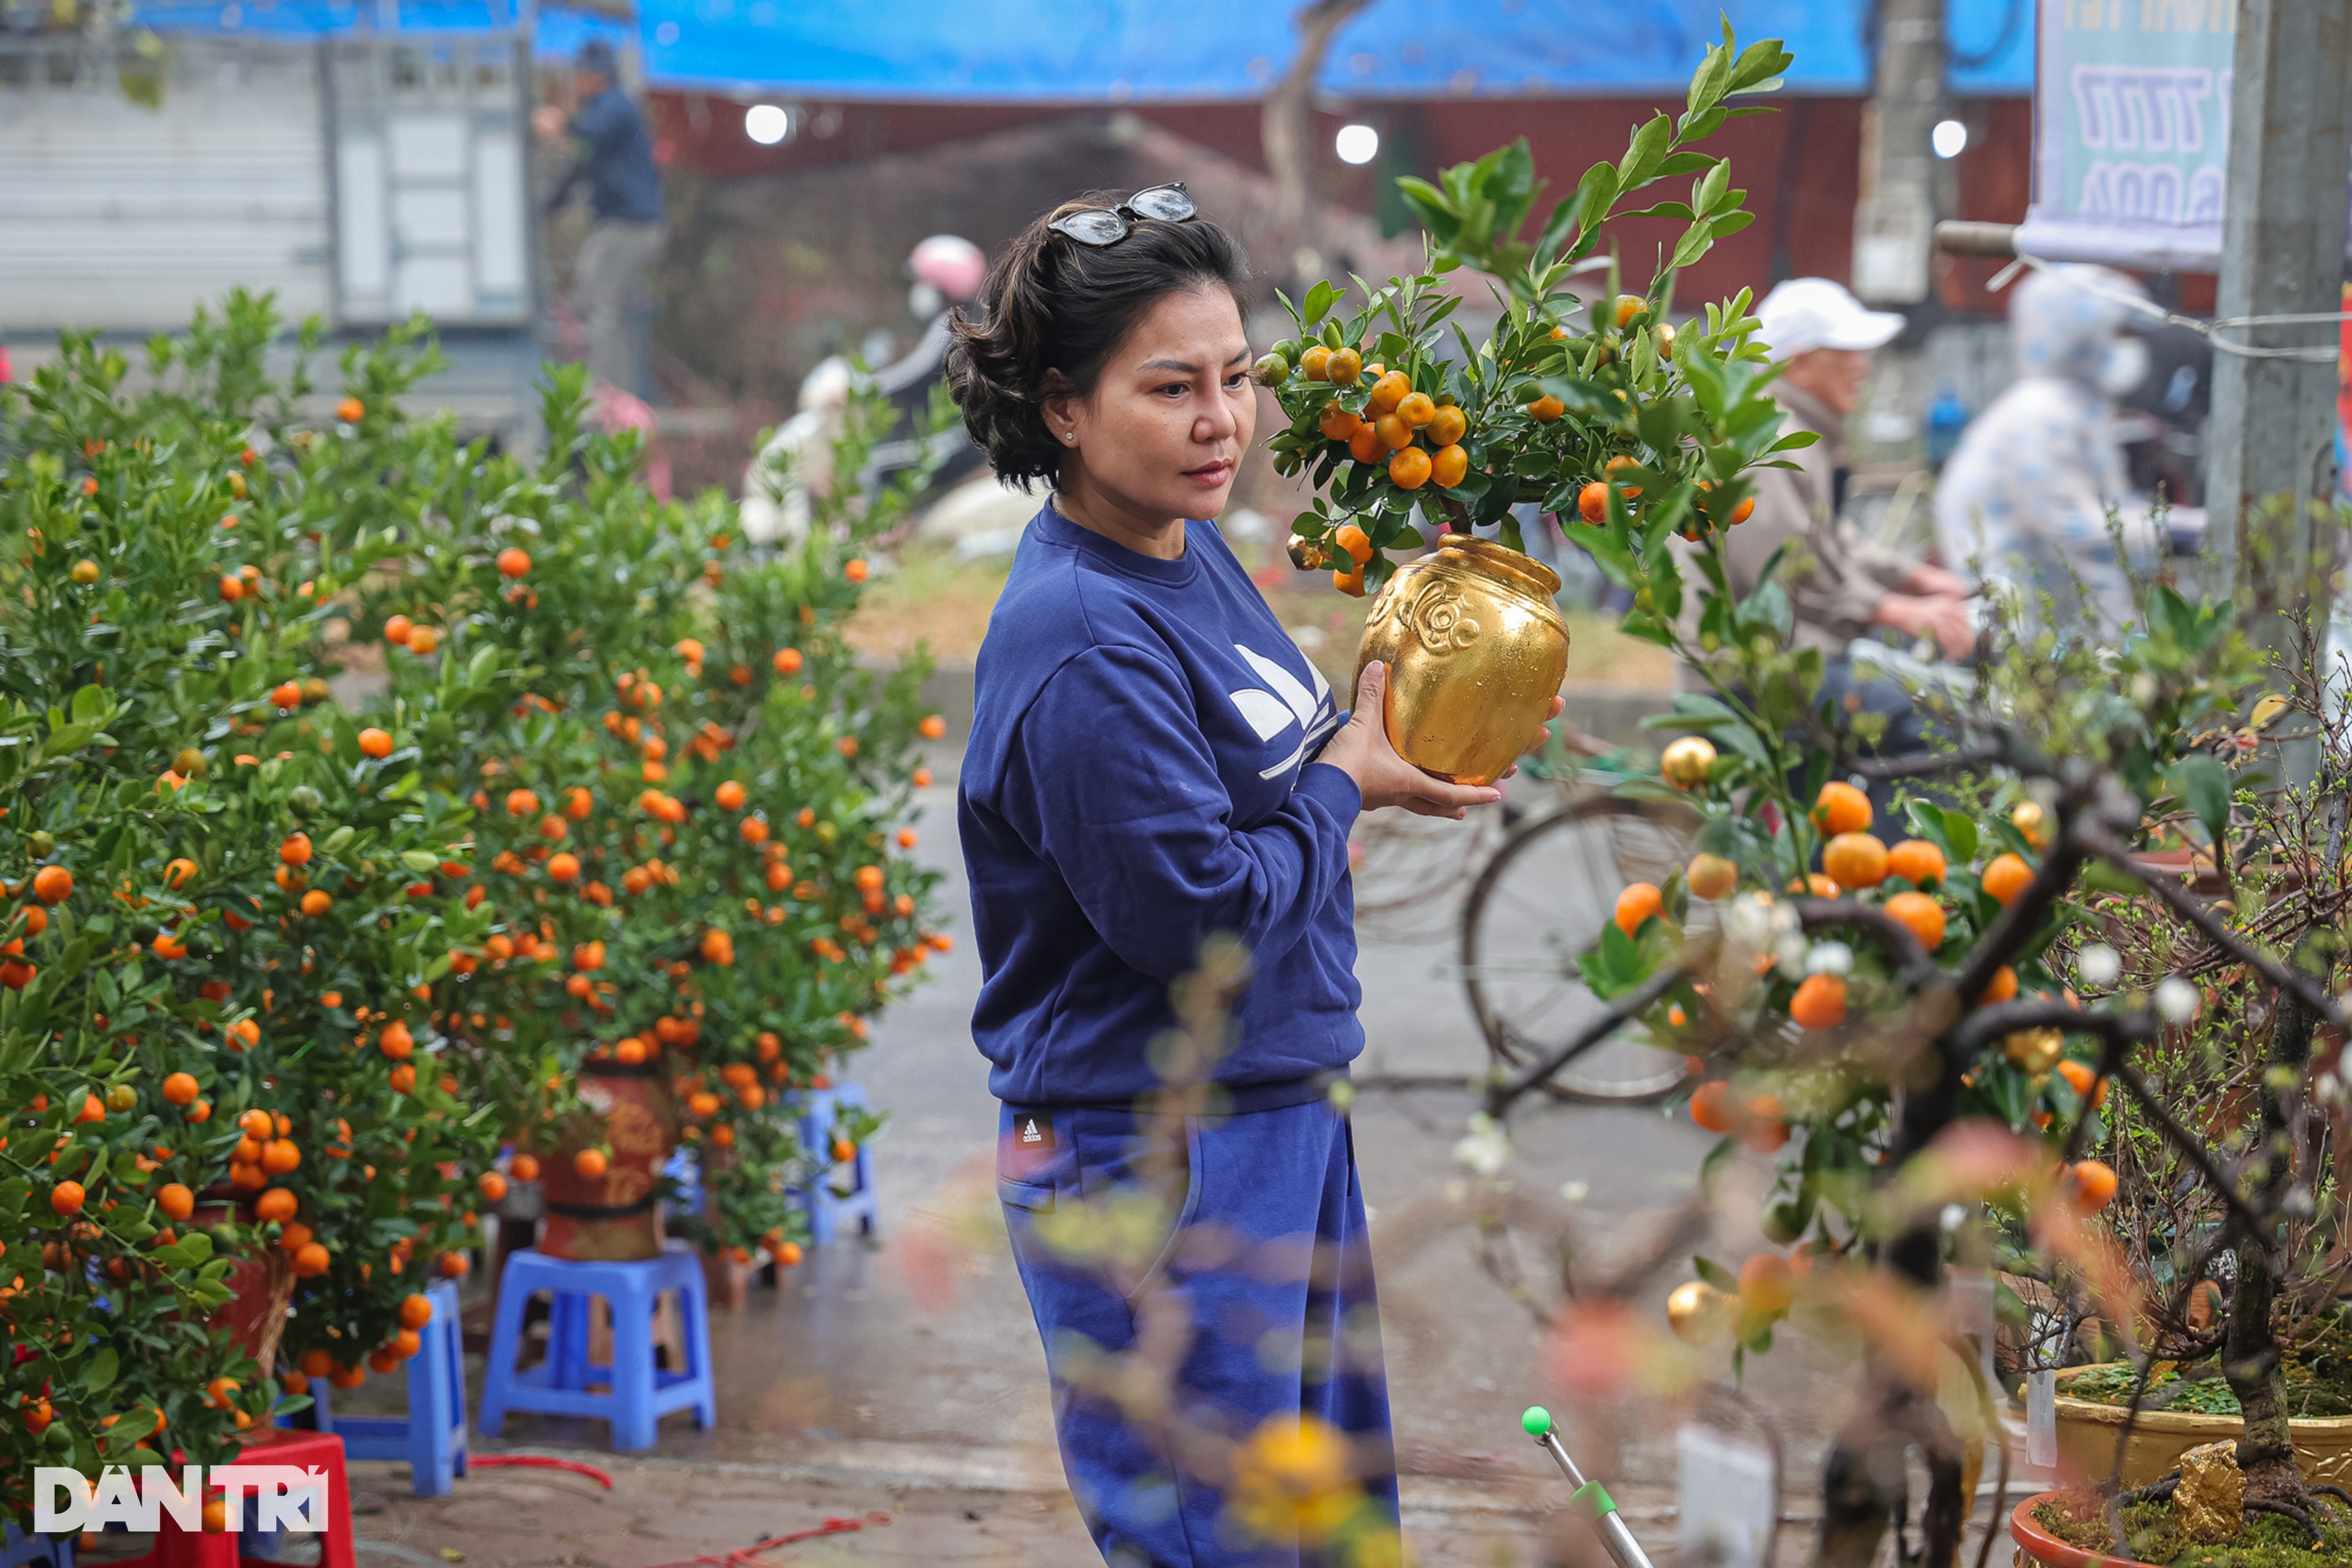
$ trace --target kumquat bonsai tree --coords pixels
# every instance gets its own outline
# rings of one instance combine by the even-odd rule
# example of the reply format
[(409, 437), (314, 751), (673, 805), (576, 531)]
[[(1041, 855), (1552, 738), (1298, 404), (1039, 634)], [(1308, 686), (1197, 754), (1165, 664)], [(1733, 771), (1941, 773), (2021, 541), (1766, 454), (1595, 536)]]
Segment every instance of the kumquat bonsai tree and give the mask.
[[(381, 460), (428, 481), (398, 573), (378, 572), (362, 584), (361, 622), (382, 638), (391, 679), (385, 721), (447, 738), (431, 748), (442, 786), (467, 793), (477, 813), (477, 854), (461, 896), (493, 921), (480, 946), (452, 952), (430, 1006), (435, 1040), (510, 1114), (511, 1173), (549, 1176), (551, 1201), (606, 1211), (651, 1204), (672, 1133), (697, 1146), (705, 1208), (671, 1220), (714, 1252), (797, 1258), (799, 1220), (785, 1184), (824, 1178), (877, 1124), (854, 1111), (813, 1151), (800, 1148), (793, 1087), (821, 1086), (941, 937), (927, 930), (931, 878), (907, 858), (913, 742), (944, 731), (919, 707), (919, 662), (880, 679), (860, 670), (839, 632), (867, 581), (866, 543), (901, 519), (919, 475), (865, 495), (841, 489), (816, 499), (810, 539), (787, 555), (755, 552), (719, 499), (663, 506), (643, 489), (635, 438), (587, 433), (584, 379), (559, 371), (547, 397), (548, 449), (533, 465), (475, 451), (455, 461), (430, 431), (386, 427)], [(667, 1085), (669, 1101), (621, 1119), (581, 1097), (583, 1069), (593, 1079), (635, 1073)], [(858, 393), (835, 457), (837, 473), (857, 474), (894, 416), (878, 395)], [(455, 703), (447, 671), (462, 666), (497, 672), (480, 700)]]
[[(1670, 536), (1696, 539), (1742, 521), (1753, 508), (1746, 470), (1813, 437), (1779, 432), (1746, 292), (1678, 330), (1669, 320), (1675, 275), (1753, 220), (1724, 160), (1695, 149), (1731, 116), (1761, 110), (1726, 100), (1773, 88), (1793, 57), (1773, 39), (1738, 48), (1727, 22), (1723, 43), (1706, 52), (1679, 117), (1661, 113), (1635, 129), (1621, 159), (1593, 164), (1530, 242), (1519, 236), (1542, 190), (1525, 141), (1445, 172), (1438, 183), (1400, 182), (1429, 233), (1424, 270), (1381, 285), (1318, 283), (1289, 310), (1296, 329), (1255, 366), (1290, 423), (1270, 439), (1278, 472), (1307, 475), (1323, 492), (1295, 521), (1291, 557), (1303, 570), (1328, 566), (1340, 591), (1358, 595), (1382, 588), (1397, 569), (1392, 552), (1421, 547), (1414, 510), (1459, 532), (1484, 525), (1514, 551), (1523, 543), (1513, 507), (1524, 501), (1591, 526), (1586, 546), (1625, 575), (1639, 560), (1662, 558)], [(1646, 290), (1580, 299), (1567, 287), (1614, 216), (1671, 216), (1687, 225)], [(1466, 265), (1492, 276), (1503, 313), (1490, 339), (1477, 346), (1454, 324), (1450, 352), (1444, 330), (1464, 299), (1447, 277)], [(1625, 199), (1660, 181), (1690, 175), (1688, 196), (1621, 214)], [(1633, 626), (1676, 610), (1661, 601)]]
[(258, 369), (275, 328), (263, 303), (239, 299), (183, 342), (150, 348), (157, 391), (126, 394), (122, 357), (79, 337), (12, 399), (5, 416), (25, 454), (0, 482), (0, 517), (22, 545), (0, 560), (0, 691), (11, 707), (16, 782), (0, 830), (12, 951), (0, 1008), (9, 1121), (0, 1170), (0, 1235), (16, 1355), (0, 1373), (9, 1504), (21, 1510), (29, 1463), (137, 1460), (165, 1453), (208, 1465), (278, 1402), (268, 1377), (281, 1352), (348, 1385), (415, 1352), (413, 1296), (435, 1261), (476, 1242), (464, 1172), (486, 1169), (496, 1120), (457, 1101), (448, 1082), (372, 1045), (398, 1032), (449, 947), (476, 938), (461, 905), (415, 896), (417, 877), (467, 854), (468, 807), (425, 786), (414, 760), (378, 752), (332, 703), (312, 650), (327, 605), (320, 543), (302, 522), (306, 452), (289, 396)]

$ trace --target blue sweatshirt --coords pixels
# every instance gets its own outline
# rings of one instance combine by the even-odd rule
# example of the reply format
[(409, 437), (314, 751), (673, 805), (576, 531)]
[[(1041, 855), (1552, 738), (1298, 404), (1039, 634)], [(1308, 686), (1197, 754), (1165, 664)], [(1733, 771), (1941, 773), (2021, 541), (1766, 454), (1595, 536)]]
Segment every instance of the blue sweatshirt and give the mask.
[(978, 658), (976, 716), (961, 777), (960, 822), (984, 978), (971, 1026), (1000, 1100), (1034, 1106), (1128, 1103), (1160, 1082), (1149, 1059), (1155, 1037), (1174, 1026), (1169, 986), (1195, 967), (1203, 940), (1219, 931), (1239, 936), (1255, 953), (1254, 979), (1235, 1005), (1236, 1044), (1213, 1072), (1241, 1103), (1274, 1104), (1361, 1051), (1348, 838), (1361, 801), (1354, 782), (1336, 767), (1307, 761), (1339, 723), (1327, 682), (1297, 648), (1212, 523), (1188, 521), (1182, 559), (1147, 558), (1069, 521), (1048, 504), (1028, 528)]

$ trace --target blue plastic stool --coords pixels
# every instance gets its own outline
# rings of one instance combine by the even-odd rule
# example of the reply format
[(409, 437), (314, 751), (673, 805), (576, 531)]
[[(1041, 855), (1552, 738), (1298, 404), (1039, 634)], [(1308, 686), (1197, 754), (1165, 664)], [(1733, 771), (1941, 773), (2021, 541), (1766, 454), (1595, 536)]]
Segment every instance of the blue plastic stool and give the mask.
[[(606, 1419), (616, 1451), (641, 1451), (656, 1446), (657, 1421), (665, 1414), (691, 1408), (703, 1430), (716, 1425), (706, 1284), (700, 1263), (691, 1250), (671, 1249), (654, 1259), (622, 1262), (570, 1261), (525, 1248), (509, 1256), (500, 1282), (478, 1420), (485, 1436), (498, 1436), (509, 1409)], [(679, 1292), (688, 1366), (677, 1372), (659, 1371), (654, 1362), (653, 1319), (659, 1295)], [(541, 1290), (551, 1296), (548, 1353), (543, 1363), (526, 1371), (517, 1368), (525, 1310), (533, 1294)], [(609, 1365), (588, 1361), (589, 1302), (600, 1295), (611, 1307), (614, 1361)], [(592, 1383), (607, 1384), (608, 1392), (591, 1392)]]
[(334, 1416), (323, 1380), (313, 1380), (311, 1387), (316, 1430), (342, 1436), (348, 1458), (409, 1462), (415, 1496), (446, 1496), (467, 1469), (468, 1447), (459, 1300), (456, 1281), (444, 1279), (424, 1291), (434, 1307), (433, 1317), (419, 1332), (423, 1349), (407, 1363), (408, 1414), (403, 1417)]
[(5, 1524), (5, 1540), (0, 1540), (0, 1568), (31, 1568), (35, 1565), (44, 1565), (47, 1568), (75, 1568), (76, 1537), (21, 1533), (14, 1524)]
[[(813, 1174), (799, 1194), (807, 1214), (813, 1242), (821, 1245), (834, 1241), (845, 1223), (856, 1221), (862, 1235), (872, 1238), (879, 1234), (878, 1196), (873, 1184), (868, 1146), (861, 1141), (850, 1167), (851, 1189), (845, 1195), (835, 1190), (836, 1168), (829, 1163)], [(801, 1110), (801, 1138), (803, 1147), (813, 1152), (829, 1152), (838, 1111), (844, 1108), (867, 1109), (869, 1103), (860, 1084), (841, 1082), (825, 1089), (809, 1089), (797, 1091)]]

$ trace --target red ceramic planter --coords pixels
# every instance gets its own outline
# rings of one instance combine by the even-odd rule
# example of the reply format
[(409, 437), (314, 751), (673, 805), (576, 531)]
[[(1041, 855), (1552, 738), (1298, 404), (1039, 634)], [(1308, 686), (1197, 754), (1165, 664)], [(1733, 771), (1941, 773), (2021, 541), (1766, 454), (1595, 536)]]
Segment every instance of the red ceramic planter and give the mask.
[(2020, 1568), (2026, 1568), (2037, 1562), (2050, 1568), (2152, 1568), (2133, 1559), (2093, 1552), (2069, 1544), (2052, 1534), (2037, 1523), (2032, 1512), (2045, 1501), (2061, 1494), (2053, 1491), (2037, 1494), (2025, 1500), (2012, 1511), (2009, 1531), (2020, 1550)]

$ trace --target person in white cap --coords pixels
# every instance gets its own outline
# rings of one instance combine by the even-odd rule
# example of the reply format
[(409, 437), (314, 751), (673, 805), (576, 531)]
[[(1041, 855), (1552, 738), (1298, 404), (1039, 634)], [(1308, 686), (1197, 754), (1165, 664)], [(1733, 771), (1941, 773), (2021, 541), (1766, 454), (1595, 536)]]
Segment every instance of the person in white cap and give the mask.
[[(1775, 552), (1788, 547), (1777, 576), (1793, 606), (1795, 647), (1819, 648), (1832, 660), (1833, 679), (1847, 679), (1841, 668), (1851, 643), (1882, 626), (1935, 642), (1946, 658), (1961, 659), (1974, 649), (1974, 629), (1965, 581), (1951, 573), (1861, 542), (1842, 527), (1844, 421), (1855, 411), (1874, 352), (1902, 330), (1902, 316), (1868, 310), (1843, 287), (1828, 279), (1808, 278), (1780, 282), (1759, 305), (1759, 338), (1782, 372), (1770, 389), (1784, 412), (1783, 431), (1811, 430), (1822, 437), (1815, 445), (1789, 454), (1796, 468), (1758, 469), (1755, 511), (1727, 537), (1724, 557), (1732, 594), (1743, 599), (1755, 589)], [(1696, 609), (1685, 609), (1694, 629)]]

